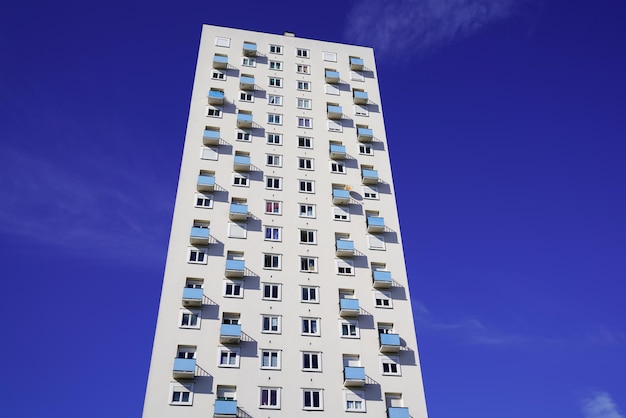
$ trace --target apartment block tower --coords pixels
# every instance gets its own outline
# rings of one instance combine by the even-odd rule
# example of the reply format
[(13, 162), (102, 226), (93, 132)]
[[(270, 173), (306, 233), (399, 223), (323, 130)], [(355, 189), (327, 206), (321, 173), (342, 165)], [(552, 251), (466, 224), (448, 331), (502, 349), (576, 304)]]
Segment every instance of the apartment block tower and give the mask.
[(144, 407), (143, 418), (218, 418), (343, 417), (358, 413), (387, 418), (427, 418), (427, 414), (393, 182), (373, 50), (366, 47), (300, 38), (289, 32), (280, 35), (206, 25), (202, 31)]

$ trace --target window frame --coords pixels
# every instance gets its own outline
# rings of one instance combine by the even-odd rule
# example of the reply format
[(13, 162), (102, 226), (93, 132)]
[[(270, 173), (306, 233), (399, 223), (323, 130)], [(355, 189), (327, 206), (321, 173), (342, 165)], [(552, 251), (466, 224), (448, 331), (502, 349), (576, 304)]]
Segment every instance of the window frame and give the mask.
[(267, 116), (267, 123), (271, 125), (282, 125), (282, 114), (270, 113), (268, 113)]
[(265, 189), (272, 190), (282, 190), (283, 177), (271, 176), (265, 176)]
[[(223, 368), (240, 368), (240, 347), (232, 347), (220, 346), (217, 353), (218, 357), (217, 362), (218, 367)], [(223, 362), (224, 358), (226, 358), (228, 362)], [(231, 363), (231, 359), (235, 358), (234, 359), (234, 363)]]
[(313, 180), (304, 179), (300, 179), (298, 180), (299, 184), (298, 191), (301, 193), (307, 193), (311, 194), (315, 193), (315, 181)]
[[(374, 303), (375, 308), (387, 309), (393, 309), (393, 299), (391, 296), (391, 292), (389, 291), (379, 290), (377, 289), (373, 291)], [(383, 302), (385, 301), (389, 302), (386, 304)]]
[(296, 81), (297, 85), (297, 90), (300, 91), (311, 91), (311, 82), (306, 80), (298, 80)]
[(279, 106), (283, 106), (283, 96), (281, 95), (275, 95), (272, 94), (268, 95), (268, 105)]
[[(192, 247), (188, 247), (187, 256), (187, 262), (190, 264), (201, 264), (206, 265), (208, 261), (208, 252), (206, 247), (196, 247), (190, 246)], [(192, 257), (195, 253), (198, 256)], [(192, 258), (197, 258), (193, 261)], [(202, 257), (198, 257), (199, 254)]]
[[(265, 225), (264, 228), (264, 240), (266, 241), (281, 242), (282, 240), (282, 227), (278, 226), (269, 225)], [(268, 235), (268, 231), (269, 233), (269, 238)]]
[[(302, 407), (303, 410), (324, 410), (323, 403), (323, 389), (307, 388), (302, 388), (302, 393), (303, 395), (302, 402), (303, 400)], [(307, 393), (309, 396), (309, 400), (310, 404), (307, 406)], [(315, 395), (317, 395), (317, 402), (315, 402)], [(317, 405), (314, 404), (317, 403)]]
[(355, 276), (355, 269), (353, 260), (349, 259), (339, 258), (335, 260), (335, 270), (337, 275), (348, 276)]
[(282, 270), (282, 254), (274, 253), (263, 253), (263, 269), (270, 270)]
[(310, 71), (311, 67), (309, 64), (305, 64), (297, 63), (296, 66), (296, 73), (299, 74), (310, 74)]
[[(323, 372), (322, 365), (322, 352), (316, 351), (301, 351), (301, 370), (304, 372)], [(314, 362), (317, 363), (317, 367), (313, 367)], [(310, 367), (306, 367), (307, 361)], [(313, 358), (317, 359), (314, 361)]]
[(255, 68), (257, 64), (257, 61), (255, 57), (242, 56), (242, 64), (240, 65), (247, 67), (251, 67)]
[[(179, 328), (184, 329), (200, 329), (201, 325), (201, 311), (199, 310), (190, 309), (184, 308), (179, 309)], [(186, 316), (190, 319), (188, 324), (185, 324), (185, 318)], [(191, 323), (193, 318), (195, 318), (195, 324)]]
[[(299, 203), (299, 217), (304, 218), (309, 218), (313, 219), (316, 218), (316, 205), (314, 204), (303, 203)], [(304, 207), (306, 210), (302, 211)], [(310, 216), (309, 212), (311, 212)]]
[[(204, 208), (211, 209), (213, 208), (214, 196), (213, 194), (195, 193), (195, 205), (193, 205), (197, 208)], [(208, 199), (208, 205), (204, 204)], [(202, 201), (203, 204), (199, 204), (199, 201)]]
[(216, 70), (212, 70), (211, 79), (214, 80), (225, 81), (227, 77), (228, 76), (224, 73), (220, 71)]
[(296, 48), (296, 57), (301, 58), (310, 58), (310, 50), (308, 49), (300, 48)]
[(297, 124), (298, 128), (305, 129), (313, 129), (313, 118), (309, 117), (298, 116), (297, 119)]
[[(300, 236), (299, 243), (301, 244), (316, 245), (317, 243), (317, 230), (305, 228), (300, 228), (302, 229), (299, 229)], [(302, 234), (306, 234), (306, 238), (304, 235)]]
[[(351, 389), (349, 390), (344, 390), (344, 408), (346, 412), (366, 412), (366, 405), (365, 390)], [(358, 408), (350, 408), (350, 403), (354, 403), (355, 407), (358, 404), (361, 406)]]
[(223, 108), (219, 106), (214, 106), (211, 105), (207, 106), (207, 111), (206, 116), (209, 117), (218, 118), (222, 118)]
[(300, 335), (305, 336), (321, 336), (321, 318), (317, 317), (300, 317), (301, 321), (301, 331)]
[(269, 60), (268, 63), (268, 69), (276, 71), (283, 71), (283, 62), (281, 61), (273, 60)]
[[(265, 200), (264, 205), (265, 203), (265, 212), (263, 213), (270, 215), (282, 215), (282, 201), (270, 200)], [(271, 209), (272, 210), (268, 211), (268, 207), (269, 209), (271, 204)], [(274, 209), (277, 208), (277, 210)]]
[(282, 88), (283, 86), (283, 78), (281, 77), (269, 76), (268, 79), (268, 87), (278, 88)]
[[(380, 364), (381, 374), (385, 376), (402, 376), (401, 367), (399, 356), (389, 355), (380, 355)], [(386, 372), (385, 368), (389, 369)], [(391, 370), (395, 368), (395, 371)], [(388, 365), (388, 367), (384, 366)]]
[(275, 54), (278, 55), (282, 55), (283, 53), (283, 47), (282, 45), (270, 44), (269, 47), (269, 53)]
[[(261, 314), (261, 333), (276, 334), (281, 334), (281, 316), (279, 315)], [(275, 327), (277, 329), (274, 329), (274, 321), (276, 322)], [(266, 319), (267, 321), (267, 329), (266, 326)]]
[(340, 337), (348, 339), (360, 339), (360, 331), (358, 319), (345, 319), (343, 318), (339, 320), (340, 328)]
[(227, 298), (243, 298), (244, 294), (244, 288), (242, 280), (237, 280), (225, 279), (223, 287), (223, 296)]
[[(281, 350), (277, 349), (260, 349), (260, 355), (259, 353), (260, 361), (260, 369), (265, 370), (281, 370)], [(269, 355), (269, 365), (264, 365), (265, 355), (267, 352)], [(273, 361), (272, 360), (273, 354), (275, 354), (276, 364), (275, 366), (272, 365)]]
[(239, 94), (239, 101), (244, 102), (253, 103), (255, 97), (253, 93), (246, 91), (240, 91)]
[(341, 161), (334, 160), (330, 160), (330, 171), (331, 173), (340, 174), (346, 174), (346, 167), (345, 162)]
[(266, 154), (266, 165), (272, 167), (282, 167), (282, 162), (283, 156), (280, 154), (268, 154), (270, 153)]
[(297, 98), (297, 108), (300, 109), (311, 110), (312, 108), (312, 100), (308, 98)]
[[(259, 402), (259, 409), (281, 409), (280, 402), (280, 387), (269, 387), (263, 386), (259, 388), (259, 393), (260, 397)], [(264, 392), (267, 392), (267, 398), (270, 403), (264, 404), (263, 402), (264, 396)], [(274, 404), (272, 404), (272, 393), (274, 393)]]
[[(282, 299), (282, 283), (277, 283), (263, 282), (262, 285), (262, 300), (281, 301)], [(270, 296), (267, 296), (267, 290), (270, 289)], [(276, 296), (273, 296), (275, 292)]]
[[(300, 285), (300, 303), (307, 303), (318, 304), (320, 303), (319, 296), (319, 286)], [(311, 298), (311, 293), (314, 293), (314, 298)], [(306, 293), (306, 298), (304, 297)]]
[(267, 138), (266, 140), (268, 145), (282, 146), (283, 140), (283, 135), (280, 133), (276, 133), (271, 132), (267, 133)]
[[(300, 266), (300, 270), (298, 270), (302, 273), (317, 273), (318, 271), (318, 257), (306, 256), (299, 256)], [(307, 269), (303, 269), (303, 264), (304, 266), (305, 261), (308, 267)]]
[(232, 175), (232, 185), (236, 187), (249, 187), (249, 182), (250, 178), (249, 174), (238, 172), (233, 172)]
[[(169, 398), (169, 405), (174, 405), (178, 406), (183, 405), (193, 405), (193, 393), (194, 383), (186, 383), (184, 384), (176, 382), (170, 384)], [(186, 400), (182, 399), (185, 396), (181, 395), (181, 399), (175, 399), (177, 393), (181, 394), (188, 393)], [(175, 390), (177, 389), (185, 389), (183, 390)]]
[(380, 195), (377, 186), (363, 186), (362, 189), (363, 197), (364, 199), (375, 200), (380, 200)]
[[(350, 220), (350, 212), (348, 207), (334, 206), (333, 205), (332, 210), (333, 220), (336, 221), (345, 222), (349, 222)], [(338, 212), (342, 212), (339, 215)], [(345, 219), (342, 218), (345, 216)]]
[(298, 169), (302, 170), (306, 170), (310, 171), (314, 170), (314, 160), (313, 158), (305, 157), (298, 157)]
[[(313, 137), (301, 136), (299, 134), (298, 139), (298, 147), (300, 148), (309, 149), (313, 149)], [(307, 147), (307, 143), (308, 141), (308, 145)]]

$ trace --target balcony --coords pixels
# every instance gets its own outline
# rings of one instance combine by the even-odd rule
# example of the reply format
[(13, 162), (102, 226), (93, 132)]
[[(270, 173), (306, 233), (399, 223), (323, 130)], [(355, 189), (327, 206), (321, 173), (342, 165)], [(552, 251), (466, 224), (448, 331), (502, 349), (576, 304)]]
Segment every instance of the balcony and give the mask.
[(345, 317), (355, 317), (359, 315), (360, 311), (359, 300), (357, 299), (341, 298), (340, 301), (340, 316)]
[(223, 69), (227, 68), (228, 64), (228, 57), (223, 55), (216, 55), (218, 54), (214, 55), (213, 64), (213, 68), (218, 69)]
[(173, 377), (176, 379), (192, 379), (195, 377), (196, 359), (176, 358), (174, 362), (173, 371)]
[(245, 90), (254, 90), (255, 82), (254, 77), (246, 76), (241, 76), (240, 79), (240, 89)]
[(336, 256), (341, 257), (353, 257), (355, 252), (354, 242), (352, 240), (338, 239), (336, 241)]
[(325, 73), (325, 79), (326, 83), (333, 84), (338, 83), (340, 79), (340, 77), (339, 72), (331, 70), (326, 70)]
[(237, 127), (240, 128), (246, 129), (247, 128), (251, 128), (253, 119), (251, 114), (242, 113), (238, 113), (237, 116)]
[(234, 160), (234, 170), (237, 171), (249, 171), (251, 166), (251, 161), (250, 156), (244, 155), (235, 155)]
[(359, 58), (354, 57), (350, 57), (350, 69), (352, 70), (359, 71), (363, 70), (364, 64), (363, 60)]
[(221, 400), (219, 399), (215, 401), (214, 413), (213, 418), (237, 418), (237, 400)]
[(350, 194), (348, 190), (337, 189), (333, 189), (333, 204), (338, 205), (344, 205), (349, 203), (350, 199)]
[(215, 176), (211, 175), (202, 174), (198, 176), (197, 187), (198, 191), (213, 191), (215, 186)]
[(207, 129), (204, 131), (203, 138), (203, 144), (206, 145), (218, 145), (220, 140), (220, 130), (218, 129), (212, 130)]
[(357, 138), (359, 142), (371, 142), (373, 138), (373, 132), (371, 129), (367, 128), (363, 128), (359, 127), (358, 129), (357, 127)]
[(220, 331), (220, 342), (223, 344), (239, 344), (241, 339), (241, 324), (221, 324)]
[(382, 289), (391, 287), (392, 283), (392, 279), (391, 272), (387, 271), (379, 270), (373, 270), (373, 286), (378, 289)]
[(375, 216), (368, 216), (367, 219), (367, 232), (370, 233), (381, 233), (385, 231), (385, 229), (384, 218)]
[(353, 100), (354, 104), (367, 104), (368, 102), (368, 96), (367, 92), (361, 91), (353, 91)]
[(343, 115), (342, 108), (341, 106), (329, 105), (327, 107), (327, 115), (328, 119), (341, 119), (342, 115)]
[(387, 418), (410, 418), (409, 409), (406, 407), (388, 407), (387, 410)]
[(195, 226), (191, 228), (190, 239), (191, 244), (207, 246), (209, 242), (210, 229), (207, 227), (201, 227)]
[(377, 170), (369, 169), (362, 169), (361, 174), (362, 172), (362, 183), (366, 185), (374, 185), (378, 183), (379, 179)]
[(186, 286), (183, 290), (182, 302), (183, 306), (189, 307), (196, 306), (202, 306), (203, 300), (203, 288), (187, 288)]
[(344, 367), (344, 386), (349, 387), (361, 387), (365, 385), (366, 377), (364, 367)]
[(219, 90), (211, 89), (210, 88), (208, 95), (208, 100), (209, 104), (216, 105), (222, 105), (224, 101), (224, 92)]
[(225, 273), (226, 277), (232, 278), (233, 277), (239, 277), (239, 278), (244, 276), (245, 268), (245, 260), (234, 260), (230, 259), (226, 260)]
[(248, 216), (248, 204), (231, 203), (230, 206), (229, 219), (237, 221), (245, 221)]
[(253, 43), (248, 42), (244, 42), (243, 45), (243, 55), (248, 56), (256, 56), (257, 54), (257, 45)]
[(333, 159), (345, 159), (346, 155), (346, 147), (341, 145), (331, 144), (330, 147), (330, 158)]
[(379, 334), (380, 340), (380, 351), (386, 353), (397, 352), (400, 348), (400, 338), (398, 334), (386, 333)]

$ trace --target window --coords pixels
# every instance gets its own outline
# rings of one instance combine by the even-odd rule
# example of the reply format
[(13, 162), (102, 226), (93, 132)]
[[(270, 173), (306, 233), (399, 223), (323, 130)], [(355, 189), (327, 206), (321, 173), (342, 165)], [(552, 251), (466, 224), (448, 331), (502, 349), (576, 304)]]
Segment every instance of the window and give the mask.
[(310, 65), (304, 64), (297, 64), (297, 73), (304, 74), (310, 74)]
[(225, 280), (224, 283), (224, 297), (230, 297), (243, 298), (243, 291), (242, 282), (238, 280)]
[(300, 109), (311, 109), (311, 103), (312, 103), (311, 99), (298, 98), (297, 101), (297, 107)]
[(214, 161), (218, 160), (219, 154), (217, 149), (213, 147), (206, 146), (202, 146), (201, 149), (201, 159), (210, 160), (214, 160)]
[(196, 347), (194, 346), (187, 346), (179, 345), (177, 348), (177, 358), (188, 359), (194, 359), (195, 357)]
[(302, 217), (311, 218), (315, 218), (315, 205), (307, 204), (300, 204), (299, 207), (299, 216)]
[(239, 98), (240, 101), (249, 102), (254, 102), (254, 97), (253, 93), (242, 91), (240, 91)]
[(179, 325), (180, 328), (199, 329), (200, 327), (200, 311), (182, 309), (180, 310)]
[(219, 400), (235, 400), (236, 396), (236, 386), (217, 385), (216, 392), (216, 399)]
[(314, 193), (314, 181), (308, 180), (299, 180), (299, 191), (303, 193)]
[(380, 356), (381, 360), (382, 372), (383, 375), (395, 375), (399, 376), (401, 373), (399, 361), (399, 357), (395, 356)]
[(344, 338), (359, 338), (359, 333), (358, 320), (340, 320), (341, 336)]
[(330, 164), (330, 171), (333, 173), (338, 173), (345, 174), (346, 170), (345, 169), (345, 163), (343, 162), (335, 161), (331, 161)]
[(275, 283), (263, 283), (263, 300), (281, 300), (281, 284)]
[(314, 230), (302, 229), (300, 231), (300, 243), (311, 244), (316, 244), (316, 231)]
[(310, 50), (297, 48), (296, 51), (296, 56), (298, 57), (305, 58), (309, 58), (309, 51)]
[(267, 226), (265, 226), (265, 240), (270, 241), (281, 241), (281, 227)]
[(348, 207), (344, 207), (335, 206), (332, 208), (333, 212), (333, 219), (339, 221), (349, 221), (350, 219), (350, 215)]
[(265, 203), (265, 213), (268, 214), (276, 214), (278, 215), (282, 214), (282, 203), (283, 202), (266, 200)]
[(193, 383), (182, 385), (178, 383), (172, 383), (170, 389), (170, 405), (192, 405), (193, 395)]
[(337, 62), (337, 54), (333, 52), (323, 52), (323, 60), (326, 61), (333, 62)]
[(274, 124), (278, 125), (282, 124), (282, 115), (278, 114), (270, 114), (272, 113), (268, 114), (268, 124)]
[(309, 286), (302, 286), (301, 289), (301, 302), (310, 303), (319, 303), (318, 294), (319, 294), (318, 289), (317, 287)]
[(378, 188), (374, 186), (364, 186), (363, 189), (363, 195), (365, 199), (369, 199), (378, 200), (379, 198), (378, 192)]
[(231, 347), (220, 347), (218, 353), (219, 358), (218, 363), (219, 367), (230, 367), (234, 368), (239, 367), (239, 357), (240, 359), (239, 351), (238, 347), (229, 348)]
[(313, 138), (308, 137), (298, 136), (298, 147), (311, 149), (313, 148), (312, 139)]
[(343, 126), (341, 122), (342, 121), (327, 120), (327, 125), (328, 131), (333, 132), (343, 132)]
[(283, 52), (283, 47), (279, 45), (270, 45), (269, 50), (270, 53), (277, 54), (282, 54)]
[(365, 77), (361, 73), (354, 71), (350, 71), (350, 79), (353, 81), (365, 81)]
[(186, 281), (185, 287), (187, 288), (191, 288), (198, 289), (202, 288), (203, 284), (203, 280), (201, 279), (197, 279), (187, 278)]
[(222, 320), (222, 324), (226, 324), (235, 325), (239, 324), (240, 320), (240, 314), (236, 313), (226, 313), (226, 311), (223, 315)]
[(321, 352), (302, 352), (302, 371), (321, 371)]
[(269, 144), (278, 145), (282, 145), (282, 134), (272, 133), (268, 133), (267, 138), (267, 143)]
[(279, 400), (280, 388), (274, 388), (260, 387), (260, 403), (259, 407), (263, 409), (280, 409), (280, 398)]
[(267, 269), (280, 269), (281, 267), (281, 255), (277, 254), (264, 254), (264, 268)]
[(302, 329), (301, 327), (302, 335), (307, 335), (318, 336), (320, 335), (319, 324), (319, 318), (301, 318)]
[(346, 259), (337, 259), (336, 262), (336, 268), (337, 274), (342, 275), (354, 275), (354, 269), (352, 260)]
[(309, 158), (301, 157), (298, 158), (299, 164), (299, 169), (308, 170), (313, 170), (313, 159)]
[(249, 142), (251, 139), (251, 133), (248, 131), (238, 130), (236, 133), (236, 139), (239, 141), (245, 141)]
[(242, 66), (252, 67), (256, 67), (256, 59), (253, 57), (243, 57), (242, 60)]
[(325, 93), (329, 95), (339, 95), (340, 93), (340, 91), (338, 87), (334, 85), (330, 84), (326, 84), (325, 87)]
[(269, 80), (268, 85), (271, 87), (282, 87), (282, 78), (273, 77), (269, 77)]
[(261, 352), (261, 369), (281, 369), (280, 362), (280, 351), (276, 350), (262, 349)]
[(378, 235), (372, 234), (368, 234), (367, 236), (369, 249), (378, 250), (385, 250), (385, 246), (384, 235), (380, 234)]
[(303, 272), (313, 273), (317, 272), (317, 257), (300, 256), (300, 271)]
[(278, 106), (282, 106), (283, 104), (283, 96), (277, 95), (268, 95), (268, 104)]
[(351, 412), (366, 412), (365, 405), (365, 396), (364, 391), (360, 390), (344, 390), (346, 406), (346, 411)]
[(233, 179), (232, 183), (234, 186), (247, 187), (249, 186), (249, 177), (247, 174), (237, 173), (233, 173)]
[(359, 153), (363, 155), (373, 155), (373, 150), (372, 145), (368, 144), (359, 144)]
[(188, 261), (189, 263), (198, 264), (207, 264), (207, 259), (206, 248), (200, 248), (190, 247), (188, 250)]
[(195, 195), (196, 202), (195, 205), (196, 207), (207, 208), (212, 208), (213, 206), (213, 195), (207, 194), (201, 194), (199, 193)]
[(369, 114), (367, 107), (363, 106), (355, 105), (354, 108), (354, 114), (357, 116), (368, 116)]
[(321, 389), (303, 389), (303, 410), (323, 410), (323, 406), (322, 391)]
[(268, 189), (281, 190), (281, 186), (282, 182), (281, 183), (282, 178), (278, 177), (274, 177), (266, 176), (266, 188)]
[(281, 61), (276, 61), (270, 60), (269, 63), (269, 68), (273, 70), (282, 71), (283, 68), (282, 63)]
[(297, 83), (297, 89), (303, 91), (309, 91), (311, 90), (311, 86), (310, 83), (311, 82), (298, 80)]
[(209, 106), (208, 108), (207, 106), (207, 116), (212, 117), (222, 118), (222, 108), (217, 107), (213, 107)]
[(386, 291), (376, 291), (375, 290), (374, 295), (375, 306), (379, 308), (392, 308), (392, 301), (391, 297), (390, 292)]
[(276, 315), (262, 315), (262, 332), (267, 333), (280, 333), (280, 317)]
[(298, 117), (298, 127), (302, 128), (306, 128), (308, 129), (312, 128), (312, 118), (302, 117)]
[(219, 71), (213, 70), (212, 73), (211, 78), (215, 80), (224, 80), (226, 79), (226, 75), (223, 73)]
[(230, 47), (230, 38), (220, 37), (216, 37), (215, 40), (215, 44), (216, 46), (225, 47)]
[(266, 163), (268, 166), (281, 167), (282, 165), (282, 157), (281, 155), (271, 154), (267, 154), (266, 157)]

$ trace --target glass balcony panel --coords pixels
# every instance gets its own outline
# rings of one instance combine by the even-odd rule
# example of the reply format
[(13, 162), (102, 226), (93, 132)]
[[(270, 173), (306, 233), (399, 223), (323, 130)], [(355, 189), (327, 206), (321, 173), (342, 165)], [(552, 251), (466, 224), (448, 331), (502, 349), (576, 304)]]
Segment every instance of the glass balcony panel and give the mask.
[(199, 175), (198, 177), (197, 188), (200, 191), (213, 191), (214, 189), (215, 184), (215, 180), (214, 176), (208, 175)]
[(204, 244), (204, 245), (208, 244), (210, 232), (210, 228), (196, 227), (191, 228), (190, 240), (192, 244)]
[(251, 160), (249, 156), (239, 155), (235, 155), (234, 160), (234, 169), (242, 171), (246, 171), (250, 170)]
[(368, 216), (367, 219), (367, 228), (368, 232), (384, 232), (385, 228), (384, 218), (380, 217), (372, 216)]
[(222, 324), (220, 328), (220, 342), (224, 343), (239, 344), (241, 337), (241, 324)]
[(226, 263), (226, 269), (225, 267), (227, 277), (243, 277), (245, 270), (245, 260), (227, 260)]
[(328, 83), (338, 83), (340, 79), (340, 77), (339, 72), (330, 70), (326, 70), (325, 73), (325, 81)]
[(214, 55), (213, 63), (213, 67), (217, 69), (220, 69), (227, 68), (228, 62), (228, 57), (219, 55)]
[(248, 214), (248, 205), (235, 203), (231, 203), (229, 215), (231, 220), (244, 220), (247, 218)]
[(203, 299), (203, 288), (184, 288), (183, 291), (183, 298), (182, 296), (184, 306), (201, 306)]
[(216, 400), (214, 410), (214, 418), (233, 418), (237, 416), (237, 400)]
[(364, 367), (344, 367), (344, 386), (364, 386), (366, 378)]
[(387, 288), (391, 286), (392, 282), (391, 272), (379, 270), (375, 270), (373, 273), (373, 283), (375, 288)]
[(353, 256), (355, 251), (354, 242), (350, 240), (349, 240), (340, 239), (336, 240), (336, 255), (339, 256), (346, 256), (350, 257)]
[(330, 144), (330, 157), (333, 159), (344, 159), (346, 155), (346, 147), (341, 145), (334, 144)]
[(350, 194), (348, 190), (337, 189), (333, 189), (333, 203), (336, 204), (341, 205), (349, 203), (350, 198)]
[(240, 128), (248, 128), (252, 127), (252, 115), (250, 114), (238, 113), (237, 116), (237, 126)]
[(388, 418), (410, 418), (409, 409), (405, 407), (388, 407), (387, 412), (387, 414)]
[(368, 96), (367, 92), (361, 91), (353, 91), (353, 102), (356, 104), (367, 104), (368, 102)]
[(208, 94), (208, 99), (210, 104), (223, 104), (224, 100), (224, 92), (217, 90), (215, 90), (211, 89)]
[(357, 137), (360, 142), (371, 142), (373, 138), (373, 132), (371, 129), (367, 128), (358, 128), (357, 131)]
[(400, 336), (397, 334), (387, 333), (389, 334), (379, 333), (380, 341), (380, 348), (381, 352), (397, 352), (400, 348)]
[(342, 107), (340, 106), (328, 105), (327, 108), (327, 114), (329, 119), (339, 119), (343, 116)]
[(204, 130), (203, 137), (203, 141), (204, 145), (215, 145), (219, 144), (220, 136), (220, 131), (218, 130)]
[(176, 358), (174, 362), (173, 371), (173, 377), (178, 378), (193, 378), (195, 375), (196, 359)]
[(240, 88), (244, 90), (249, 90), (254, 89), (254, 86), (255, 82), (254, 77), (245, 76), (241, 76), (240, 79)]
[(340, 301), (340, 312), (341, 316), (350, 316), (352, 317), (357, 316), (360, 312), (360, 307), (358, 299), (354, 299), (342, 298)]
[(350, 60), (350, 66), (351, 70), (362, 70), (364, 66), (364, 63), (362, 59), (354, 57), (351, 57)]
[(365, 184), (377, 184), (378, 182), (378, 170), (364, 169), (362, 171), (362, 183)]
[(257, 45), (252, 43), (244, 42), (243, 47), (243, 51), (244, 55), (249, 56), (253, 56), (257, 55)]

